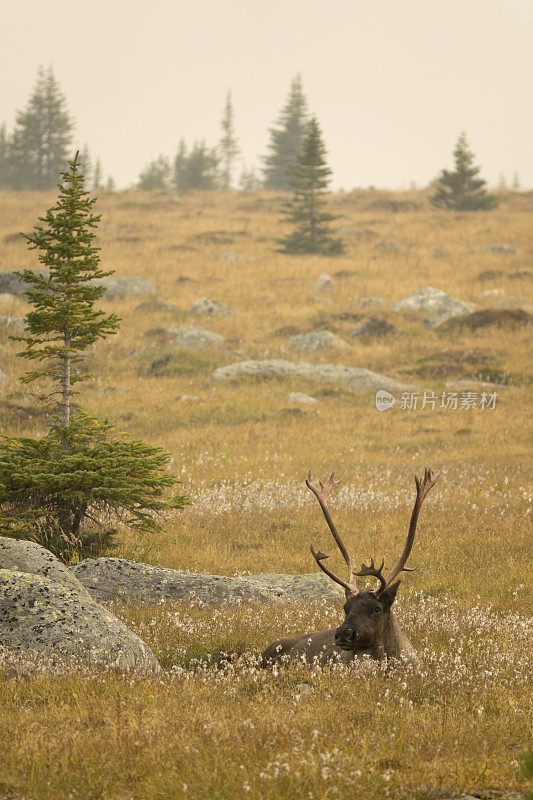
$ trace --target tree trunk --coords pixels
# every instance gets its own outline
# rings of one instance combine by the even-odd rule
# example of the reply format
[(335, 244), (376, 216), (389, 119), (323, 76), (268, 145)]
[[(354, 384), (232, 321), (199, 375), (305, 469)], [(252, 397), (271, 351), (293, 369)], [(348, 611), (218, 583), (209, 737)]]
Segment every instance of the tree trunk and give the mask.
[(62, 396), (61, 409), (61, 424), (65, 432), (62, 436), (61, 446), (63, 450), (70, 450), (70, 444), (66, 432), (68, 429), (70, 421), (70, 406), (71, 384), (71, 359), (70, 352), (71, 336), (69, 331), (65, 330), (64, 334), (65, 354), (63, 361)]

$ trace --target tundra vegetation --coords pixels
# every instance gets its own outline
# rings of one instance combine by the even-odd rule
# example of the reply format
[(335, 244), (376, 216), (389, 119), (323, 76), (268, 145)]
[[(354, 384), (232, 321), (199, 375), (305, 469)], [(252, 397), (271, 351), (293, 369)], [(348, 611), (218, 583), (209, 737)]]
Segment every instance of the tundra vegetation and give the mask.
[[(345, 479), (335, 494), (335, 521), (365, 558), (402, 552), (413, 497), (406, 493), (414, 474), (429, 462), (442, 472), (438, 483), (425, 501), (411, 560), (418, 566), (393, 606), (400, 627), (417, 649), (419, 666), (391, 667), (372, 660), (352, 668), (259, 668), (258, 653), (278, 637), (336, 627), (343, 621), (339, 605), (117, 606), (112, 610), (149, 644), (169, 673), (142, 681), (107, 673), (0, 681), (0, 797), (77, 798), (429, 798), (431, 788), (487, 796), (526, 791), (522, 757), (528, 746), (531, 664), (531, 496), (528, 488), (528, 448), (524, 427), (530, 417), (528, 327), (466, 327), (448, 333), (425, 327), (419, 316), (393, 312), (386, 304), (367, 312), (361, 298), (383, 298), (392, 303), (425, 286), (434, 286), (481, 309), (506, 301), (527, 309), (532, 302), (531, 193), (502, 193), (497, 210), (456, 214), (431, 207), (427, 193), (342, 192), (330, 198), (330, 211), (341, 216), (346, 255), (334, 259), (275, 252), (283, 197), (266, 193), (191, 194), (177, 204), (162, 193), (103, 196), (96, 207), (103, 217), (97, 236), (104, 268), (151, 279), (169, 310), (145, 298), (102, 299), (102, 309), (121, 315), (121, 333), (96, 343), (86, 360), (96, 380), (84, 384), (83, 405), (94, 417), (115, 419), (135, 437), (174, 453), (173, 470), (193, 504), (164, 525), (162, 532), (142, 539), (127, 529), (119, 529), (112, 553), (164, 566), (227, 575), (278, 571), (306, 574), (317, 568), (307, 546), (327, 551), (331, 538), (303, 481), (309, 467), (327, 475), (334, 467)], [(478, 377), (507, 387), (499, 389), (495, 409), (395, 408), (378, 413), (372, 396), (344, 388), (298, 380), (211, 382), (214, 367), (249, 358), (296, 358), (286, 347), (289, 336), (328, 328), (351, 345), (343, 350), (306, 353), (305, 361), (362, 366), (435, 393), (453, 391), (447, 384)], [(43, 436), (47, 413), (15, 378), (24, 371), (8, 323), (0, 328), (2, 367), (9, 381), (0, 394), (2, 430), (12, 436)], [(0, 263), (4, 269), (39, 265), (15, 233), (30, 230), (44, 207), (50, 207), (55, 196), (0, 193)], [(192, 351), (172, 344), (171, 326), (197, 324), (223, 336), (224, 347)], [(351, 329), (370, 314), (390, 321), (397, 333), (364, 341), (350, 338)], [(207, 296), (234, 310), (235, 314), (189, 318), (191, 302)], [(24, 301), (3, 296), (0, 314), (9, 319), (24, 316)], [(334, 277), (329, 293), (313, 292), (318, 275), (329, 273)], [(344, 566), (340, 554), (331, 554), (331, 569), (339, 575)], [(481, 385), (454, 383), (460, 393)], [(298, 392), (316, 399), (316, 404), (299, 400)], [(9, 670), (9, 658), (3, 658), (0, 676)], [(166, 369), (151, 370), (167, 356)]]

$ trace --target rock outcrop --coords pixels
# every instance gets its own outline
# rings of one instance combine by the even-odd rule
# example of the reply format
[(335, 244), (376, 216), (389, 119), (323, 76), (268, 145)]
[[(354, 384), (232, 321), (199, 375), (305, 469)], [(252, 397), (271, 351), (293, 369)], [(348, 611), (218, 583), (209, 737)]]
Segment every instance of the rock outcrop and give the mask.
[(298, 334), (291, 337), (288, 341), (289, 346), (298, 351), (308, 353), (323, 350), (328, 348), (347, 349), (349, 346), (345, 341), (328, 330), (313, 331), (308, 333)]
[(306, 575), (262, 574), (237, 578), (224, 576), (188, 573), (117, 558), (85, 559), (73, 568), (74, 574), (87, 589), (93, 597), (103, 602), (122, 600), (144, 603), (195, 601), (211, 605), (239, 603), (252, 601), (281, 603), (315, 601), (333, 602), (342, 596), (342, 592), (322, 573)]
[(41, 669), (62, 670), (77, 667), (104, 667), (144, 674), (157, 673), (160, 668), (157, 660), (148, 646), (111, 613), (94, 601), (43, 576), (12, 570), (0, 569), (0, 643), (6, 652), (38, 663)]
[(409, 313), (423, 313), (427, 315), (428, 321), (432, 327), (448, 319), (464, 314), (470, 313), (471, 307), (466, 303), (434, 287), (426, 287), (410, 294), (393, 305), (393, 309), (398, 312)]
[(391, 392), (400, 391), (408, 391), (414, 387), (400, 383), (393, 379), (367, 369), (336, 364), (314, 364), (303, 362), (295, 362), (277, 359), (271, 359), (262, 361), (250, 360), (236, 363), (216, 369), (211, 376), (214, 382), (234, 380), (244, 377), (253, 377), (264, 379), (292, 377), (304, 380), (333, 384), (345, 385), (357, 392), (374, 391), (381, 389), (385, 389)]
[(22, 572), (42, 576), (64, 588), (76, 591), (82, 596), (88, 599), (92, 599), (90, 594), (74, 575), (70, 569), (48, 550), (35, 542), (0, 536), (0, 569)]

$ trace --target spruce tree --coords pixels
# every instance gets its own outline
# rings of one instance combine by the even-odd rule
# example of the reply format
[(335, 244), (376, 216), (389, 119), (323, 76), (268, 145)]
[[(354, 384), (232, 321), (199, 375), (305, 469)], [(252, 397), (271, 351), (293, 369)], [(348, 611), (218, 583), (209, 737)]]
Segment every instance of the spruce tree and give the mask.
[(185, 142), (181, 140), (174, 164), (173, 184), (177, 191), (208, 190), (215, 190), (219, 184), (218, 166), (219, 159), (215, 149), (209, 149), (204, 141), (194, 142), (190, 152), (187, 152)]
[(136, 189), (147, 191), (160, 190), (164, 190), (168, 189), (170, 180), (170, 165), (168, 160), (165, 156), (161, 155), (159, 157), (148, 164), (140, 174)]
[(100, 159), (97, 159), (95, 164), (93, 176), (93, 190), (98, 190), (102, 187), (103, 173), (101, 161)]
[(4, 123), (0, 128), (0, 189), (4, 189), (9, 188), (10, 181), (9, 180), (9, 142), (7, 134), (6, 126)]
[(268, 189), (287, 191), (291, 189), (289, 171), (295, 164), (301, 149), (308, 119), (307, 102), (303, 92), (301, 76), (298, 74), (291, 84), (288, 99), (274, 127), (269, 129), (270, 136), (269, 153), (264, 159), (264, 187)]
[(294, 224), (293, 232), (279, 241), (282, 252), (293, 254), (306, 254), (339, 255), (345, 251), (342, 240), (333, 236), (328, 224), (337, 217), (326, 211), (324, 198), (330, 178), (331, 172), (326, 162), (326, 152), (317, 118), (313, 117), (308, 125), (301, 152), (297, 160), (297, 165), (290, 171), (290, 180), (294, 193), (292, 198), (285, 206), (285, 221)]
[(92, 243), (100, 216), (93, 213), (94, 199), (84, 190), (84, 177), (78, 172), (79, 157), (77, 153), (63, 174), (56, 205), (47, 211), (31, 234), (25, 235), (30, 249), (39, 250), (39, 262), (49, 270), (43, 274), (25, 270), (18, 274), (27, 285), (26, 296), (33, 309), (26, 316), (26, 335), (12, 338), (25, 346), (18, 356), (38, 362), (38, 368), (25, 374), (22, 382), (45, 381), (53, 386), (46, 398), (55, 410), (48, 433), (42, 439), (5, 438), (0, 445), (0, 534), (37, 540), (67, 561), (97, 551), (111, 543), (117, 521), (142, 529), (158, 528), (153, 514), (182, 506), (188, 501), (179, 495), (165, 501), (162, 494), (176, 483), (164, 470), (171, 458), (162, 450), (117, 433), (107, 421), (101, 422), (82, 411), (72, 414), (72, 399), (75, 385), (91, 376), (82, 370), (84, 353), (99, 340), (118, 331), (119, 317), (94, 309), (105, 290), (101, 280), (112, 273), (100, 270), (99, 249)]
[(496, 196), (488, 194), (485, 187), (487, 182), (479, 177), (480, 167), (474, 166), (474, 156), (468, 144), (464, 130), (459, 137), (454, 151), (455, 169), (451, 172), (444, 168), (434, 183), (436, 191), (430, 199), (434, 206), (460, 211), (481, 210), (488, 210), (497, 206)]
[(73, 123), (66, 108), (66, 102), (51, 67), (47, 70), (40, 68), (35, 86), (25, 111), (18, 112), (9, 150), (10, 174), (10, 184), (12, 189), (47, 190), (55, 186), (58, 174), (67, 164), (69, 146), (72, 138)]
[(231, 96), (231, 92), (228, 91), (225, 104), (223, 117), (221, 121), (222, 132), (223, 134), (219, 144), (222, 165), (221, 172), (221, 188), (225, 191), (230, 190), (232, 181), (234, 165), (235, 160), (240, 151), (235, 133), (234, 124), (234, 114)]

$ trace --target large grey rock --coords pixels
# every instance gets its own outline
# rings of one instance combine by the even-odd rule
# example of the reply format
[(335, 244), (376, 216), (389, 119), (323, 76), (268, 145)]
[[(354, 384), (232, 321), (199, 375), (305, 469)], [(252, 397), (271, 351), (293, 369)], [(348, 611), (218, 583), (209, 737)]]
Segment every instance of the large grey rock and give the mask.
[(334, 282), (332, 276), (327, 273), (322, 273), (317, 279), (314, 286), (314, 292), (331, 292), (334, 286)]
[(110, 299), (123, 298), (129, 296), (136, 296), (156, 293), (156, 288), (149, 279), (138, 277), (121, 277), (109, 276), (104, 278), (93, 280), (94, 285), (103, 285), (106, 289), (102, 299)]
[[(103, 298), (112, 299), (119, 298), (131, 295), (155, 294), (155, 288), (152, 283), (148, 279), (137, 277), (122, 277), (108, 276), (94, 281), (94, 285), (102, 285), (107, 288)], [(0, 272), (0, 292), (6, 292), (18, 296), (23, 294), (28, 286), (15, 274), (15, 270), (6, 272)], [(35, 273), (45, 276), (49, 273), (45, 270), (34, 270)]]
[(249, 376), (261, 378), (293, 377), (295, 378), (332, 384), (343, 384), (356, 391), (375, 391), (379, 389), (385, 389), (391, 392), (398, 391), (408, 391), (414, 387), (397, 382), (398, 381), (363, 368), (351, 367), (338, 364), (323, 364), (317, 365), (304, 362), (294, 362), (276, 359), (260, 361), (249, 360), (222, 367), (214, 371), (212, 378), (215, 382), (236, 379)]
[(174, 304), (170, 303), (160, 300), (151, 300), (140, 303), (134, 310), (136, 311), (149, 312), (172, 312), (177, 310), (177, 308)]
[(399, 312), (410, 313), (415, 312), (427, 314), (431, 325), (435, 325), (446, 320), (460, 315), (469, 313), (472, 309), (468, 304), (455, 298), (439, 289), (432, 287), (426, 287), (410, 294), (393, 305), (393, 309)]
[(0, 536), (0, 569), (4, 569), (42, 576), (65, 588), (76, 591), (82, 596), (91, 599), (90, 594), (67, 567), (48, 550), (35, 542)]
[(12, 316), (0, 315), (0, 325), (11, 329), (13, 333), (18, 334), (23, 333), (26, 329), (26, 323), (23, 317)]
[(224, 340), (221, 335), (197, 326), (173, 326), (169, 328), (170, 339), (169, 344), (191, 349), (216, 348), (222, 348)]
[[(0, 293), (8, 293), (12, 295), (19, 296), (23, 295), (28, 285), (18, 276), (14, 270), (9, 271), (4, 271), (0, 272)], [(46, 275), (48, 271), (39, 269), (33, 271), (37, 274)]]
[(208, 298), (200, 298), (192, 303), (189, 310), (189, 313), (195, 315), (229, 316), (234, 316), (234, 312), (230, 308), (219, 302)]
[(303, 334), (294, 335), (288, 340), (288, 344), (297, 351), (305, 353), (319, 351), (328, 348), (348, 348), (349, 346), (346, 342), (328, 330), (324, 329), (323, 330), (315, 331)]
[(240, 578), (212, 575), (188, 573), (115, 558), (85, 559), (73, 568), (74, 574), (95, 598), (104, 602), (122, 600), (144, 603), (195, 601), (211, 605), (239, 603), (254, 601), (281, 603), (315, 601), (333, 601), (342, 595), (327, 577), (320, 573), (308, 575), (292, 575), (262, 574)]
[(142, 674), (158, 672), (159, 668), (157, 660), (146, 644), (111, 613), (95, 602), (42, 576), (10, 570), (0, 569), (0, 645), (8, 652), (27, 659), (35, 659), (40, 665), (52, 668), (60, 668), (77, 666), (105, 667), (138, 672)]

